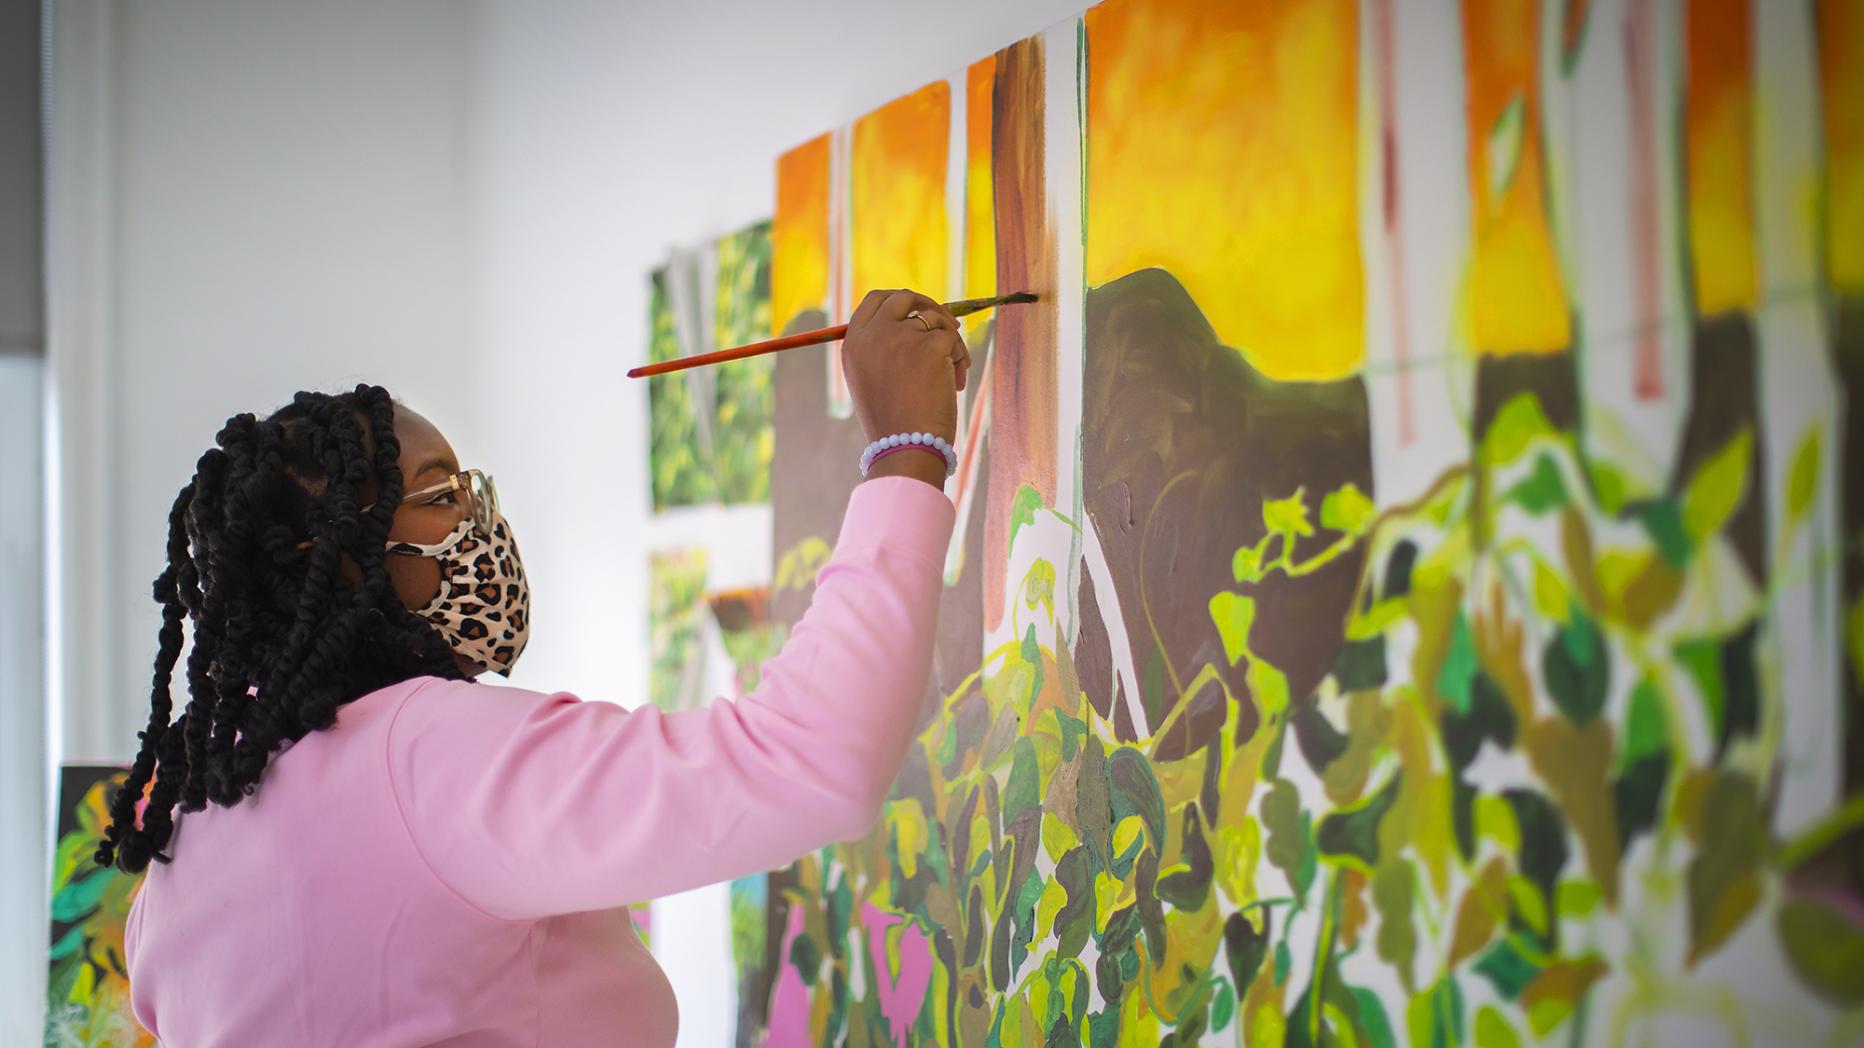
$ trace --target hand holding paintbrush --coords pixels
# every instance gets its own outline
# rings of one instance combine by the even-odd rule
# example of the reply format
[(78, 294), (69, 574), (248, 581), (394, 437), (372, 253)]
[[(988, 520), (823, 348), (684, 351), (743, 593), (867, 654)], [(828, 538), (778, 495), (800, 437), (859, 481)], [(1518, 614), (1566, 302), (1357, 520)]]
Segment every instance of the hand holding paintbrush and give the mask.
[[(650, 377), (695, 367), (740, 359), (795, 348), (826, 343), (844, 339), (850, 327), (846, 324), (787, 335), (743, 346), (643, 365), (626, 372), (629, 378)], [(1006, 295), (957, 301), (940, 306), (951, 318), (960, 318), (996, 306), (1034, 302), (1038, 296), (1029, 292), (1018, 292)], [(869, 292), (869, 299), (876, 294), (885, 295), (891, 292)]]
[[(803, 332), (749, 345), (646, 365), (627, 372), (630, 378), (645, 377), (811, 345), (842, 340), (842, 366), (858, 418), (870, 442), (900, 434), (930, 434), (949, 446), (956, 433), (956, 393), (967, 385), (970, 357), (956, 318), (999, 305), (1034, 302), (1036, 295), (1026, 292), (941, 305), (929, 297), (907, 290), (869, 291), (845, 325)], [(889, 455), (860, 463), (868, 476), (907, 475), (941, 487), (946, 474), (937, 455)]]

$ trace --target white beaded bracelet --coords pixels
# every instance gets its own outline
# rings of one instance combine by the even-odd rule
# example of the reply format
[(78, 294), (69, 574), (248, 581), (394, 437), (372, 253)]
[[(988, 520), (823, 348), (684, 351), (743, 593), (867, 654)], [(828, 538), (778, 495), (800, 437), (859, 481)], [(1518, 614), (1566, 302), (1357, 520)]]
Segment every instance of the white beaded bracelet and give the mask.
[(859, 465), (862, 476), (866, 477), (876, 459), (895, 450), (909, 448), (937, 453), (944, 459), (947, 468), (946, 475), (951, 476), (957, 469), (957, 456), (950, 443), (943, 438), (930, 433), (898, 433), (876, 440), (867, 446), (861, 455)]

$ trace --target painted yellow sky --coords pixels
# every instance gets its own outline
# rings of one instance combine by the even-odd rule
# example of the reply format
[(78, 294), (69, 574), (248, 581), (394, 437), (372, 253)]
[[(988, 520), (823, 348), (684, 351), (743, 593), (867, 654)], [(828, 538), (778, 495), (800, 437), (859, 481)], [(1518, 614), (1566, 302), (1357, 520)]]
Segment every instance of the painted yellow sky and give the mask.
[(852, 272), (854, 301), (871, 289), (907, 287), (943, 300), (950, 297), (947, 182), (951, 127), (950, 84), (938, 80), (859, 118), (853, 126), (851, 169)]
[(1541, 145), (1542, 120), (1538, 95), (1540, 0), (1462, 0), (1472, 251), (1468, 289), (1469, 336), (1475, 349), (1482, 353), (1554, 352), (1571, 344), (1571, 321), (1567, 295), (1550, 227)]
[(1819, 43), (1827, 180), (1827, 264), (1830, 280), (1837, 289), (1848, 294), (1864, 293), (1864, 0), (1821, 0), (1819, 11)]
[[(973, 63), (966, 72), (966, 132), (964, 282), (962, 297), (985, 297), (996, 293), (995, 223), (992, 172), (992, 141), (995, 56)], [(975, 314), (968, 322), (967, 336), (982, 328), (990, 314)]]
[(1684, 118), (1688, 232), (1696, 311), (1703, 315), (1753, 307), (1758, 296), (1753, 225), (1753, 98), (1750, 17), (1747, 0), (1689, 0), (1684, 16), (1686, 61)]
[(1364, 358), (1364, 291), (1358, 224), (1357, 1), (1348, 0), (1109, 0), (1088, 10), (1086, 277), (1090, 286), (1103, 284), (1145, 267), (1163, 267), (1184, 284), (1218, 334), (1266, 375), (1283, 380), (1328, 380), (1354, 373)]
[(780, 331), (801, 311), (824, 307), (828, 296), (829, 266), (828, 200), (830, 185), (830, 137), (826, 134), (784, 153), (777, 162), (777, 201), (772, 231), (771, 322)]

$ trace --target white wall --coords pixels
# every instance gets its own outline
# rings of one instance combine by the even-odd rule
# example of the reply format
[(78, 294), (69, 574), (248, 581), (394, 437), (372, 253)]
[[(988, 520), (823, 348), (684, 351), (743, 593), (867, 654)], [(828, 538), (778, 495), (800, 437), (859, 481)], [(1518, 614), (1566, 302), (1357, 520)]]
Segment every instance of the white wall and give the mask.
[(467, 92), (474, 8), (446, 0), (321, 0), (316, 4), (167, 0), (159, 4), (72, 0), (56, 5), (53, 182), (53, 363), (61, 471), (68, 483), (61, 506), (59, 563), (66, 583), (59, 615), (62, 760), (128, 759), (145, 712), (158, 615), (148, 585), (162, 564), (166, 509), (224, 419), (237, 411), (271, 411), (301, 388), (336, 389), (367, 379), (385, 385), (440, 422), (469, 460), (484, 446), (474, 439)]

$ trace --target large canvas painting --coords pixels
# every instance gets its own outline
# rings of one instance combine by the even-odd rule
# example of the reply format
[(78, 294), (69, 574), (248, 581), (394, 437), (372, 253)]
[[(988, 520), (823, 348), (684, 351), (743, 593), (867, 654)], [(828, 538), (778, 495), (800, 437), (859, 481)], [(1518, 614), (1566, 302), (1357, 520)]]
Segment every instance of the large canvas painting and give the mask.
[[(761, 503), (768, 500), (772, 434), (771, 361), (766, 357), (653, 378), (649, 382), (649, 456), (652, 502), (656, 511), (695, 505)], [(648, 359), (655, 362), (770, 338), (770, 223), (760, 222), (691, 250), (675, 252), (665, 265), (650, 274)]]
[(125, 923), (141, 878), (98, 867), (92, 858), (108, 825), (110, 796), (126, 779), (126, 768), (109, 765), (68, 765), (60, 768), (57, 816), (57, 838), (52, 876), (50, 959), (45, 1034), (46, 1048), (147, 1048), (155, 1044), (153, 1036), (139, 1026), (131, 1012), (124, 942)]
[[(784, 154), (778, 164), (770, 300), (779, 330), (843, 321), (866, 288), (909, 286), (946, 298), (1032, 289), (1042, 301), (972, 323), (973, 385), (960, 404), (959, 526), (949, 555), (929, 719), (872, 834), (804, 858), (767, 880), (762, 976), (741, 1008), (740, 1042), (780, 1045), (1857, 1043), (1864, 1033), (1864, 237), (1864, 4), (1856, 0), (1110, 0)], [(830, 350), (777, 360), (773, 609), (792, 622), (829, 547), (862, 443)]]

